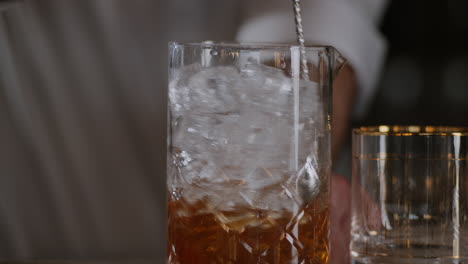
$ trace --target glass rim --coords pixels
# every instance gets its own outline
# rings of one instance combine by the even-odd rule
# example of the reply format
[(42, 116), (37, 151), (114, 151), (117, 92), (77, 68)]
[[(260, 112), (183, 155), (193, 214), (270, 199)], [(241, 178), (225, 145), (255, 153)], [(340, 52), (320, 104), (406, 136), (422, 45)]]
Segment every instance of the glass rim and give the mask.
[(402, 126), (400, 125), (380, 125), (376, 126), (362, 126), (358, 128), (354, 128), (352, 131), (354, 135), (379, 136), (383, 135), (388, 136), (468, 136), (468, 127), (458, 126), (431, 126), (409, 125)]
[[(297, 44), (277, 42), (223, 42), (203, 41), (199, 42), (193, 41), (171, 41), (167, 44), (170, 46), (190, 47), (209, 48), (227, 48), (243, 50), (256, 50), (269, 49), (284, 50), (288, 49), (295, 48), (299, 49), (301, 47)], [(327, 45), (305, 45), (305, 50), (322, 50), (331, 49), (336, 50), (333, 46)]]

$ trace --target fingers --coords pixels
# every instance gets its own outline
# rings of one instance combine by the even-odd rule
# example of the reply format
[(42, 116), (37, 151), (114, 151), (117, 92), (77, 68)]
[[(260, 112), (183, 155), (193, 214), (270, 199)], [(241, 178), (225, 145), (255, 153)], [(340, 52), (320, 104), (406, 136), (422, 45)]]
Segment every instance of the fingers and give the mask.
[(331, 182), (331, 217), (330, 221), (331, 227), (330, 241), (331, 245), (330, 260), (330, 264), (344, 264), (349, 263), (349, 252), (350, 230), (350, 214), (351, 188), (349, 182), (343, 177), (339, 175), (333, 175)]

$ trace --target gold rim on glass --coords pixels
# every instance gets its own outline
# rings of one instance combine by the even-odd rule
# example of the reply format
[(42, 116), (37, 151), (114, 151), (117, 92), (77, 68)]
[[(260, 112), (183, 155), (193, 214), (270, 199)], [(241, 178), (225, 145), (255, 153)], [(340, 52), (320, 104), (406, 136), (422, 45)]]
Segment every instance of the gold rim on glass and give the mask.
[(363, 135), (376, 136), (380, 135), (395, 136), (416, 136), (414, 135), (423, 136), (429, 135), (440, 136), (468, 136), (468, 127), (446, 126), (400, 126), (396, 125), (392, 126), (386, 125), (380, 125), (378, 126), (365, 126), (353, 129), (353, 134), (358, 135)]

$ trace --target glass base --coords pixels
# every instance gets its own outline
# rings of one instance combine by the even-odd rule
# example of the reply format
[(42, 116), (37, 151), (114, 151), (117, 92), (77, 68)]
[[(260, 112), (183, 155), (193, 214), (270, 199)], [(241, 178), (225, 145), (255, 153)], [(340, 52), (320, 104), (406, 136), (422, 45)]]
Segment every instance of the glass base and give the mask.
[(403, 258), (387, 256), (384, 257), (380, 256), (374, 256), (370, 257), (356, 257), (352, 258), (351, 263), (354, 264), (468, 264), (468, 257), (456, 258), (451, 257), (441, 258)]

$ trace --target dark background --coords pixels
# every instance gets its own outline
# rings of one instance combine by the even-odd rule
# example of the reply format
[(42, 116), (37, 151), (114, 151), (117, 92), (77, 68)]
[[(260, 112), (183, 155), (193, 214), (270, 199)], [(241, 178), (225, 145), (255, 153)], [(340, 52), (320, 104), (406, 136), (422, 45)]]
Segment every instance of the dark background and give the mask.
[(417, 0), (391, 0), (382, 24), (382, 31), (389, 43), (389, 52), (375, 98), (365, 119), (354, 125), (399, 124), (456, 125), (468, 125), (468, 59), (468, 1), (458, 0), (431, 1)]

